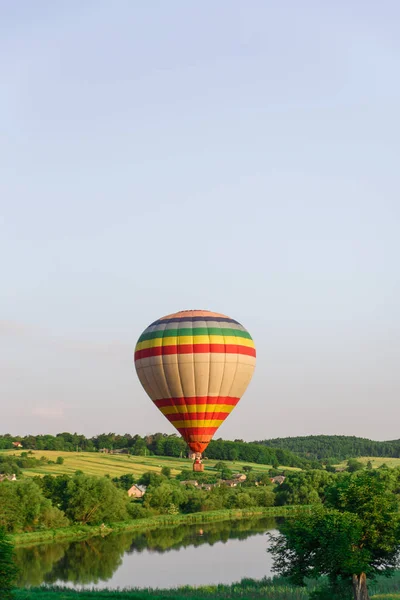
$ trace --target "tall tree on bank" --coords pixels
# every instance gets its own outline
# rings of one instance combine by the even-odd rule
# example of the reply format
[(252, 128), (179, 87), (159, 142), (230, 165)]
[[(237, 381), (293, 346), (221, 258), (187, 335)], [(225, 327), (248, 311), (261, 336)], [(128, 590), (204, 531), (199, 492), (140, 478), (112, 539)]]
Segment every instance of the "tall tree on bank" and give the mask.
[(369, 600), (367, 585), (368, 579), (373, 579), (379, 574), (391, 575), (398, 565), (398, 554), (400, 547), (400, 524), (397, 499), (390, 482), (384, 473), (364, 471), (353, 475), (346, 475), (328, 489), (325, 506), (315, 506), (310, 513), (300, 514), (284, 523), (280, 534), (272, 537), (272, 551), (274, 562), (274, 570), (282, 575), (290, 577), (293, 582), (303, 585), (305, 577), (315, 579), (321, 576), (328, 576), (333, 595), (335, 587), (345, 582), (353, 592), (354, 600)]
[(0, 527), (0, 598), (3, 600), (10, 600), (12, 597), (13, 584), (15, 580), (17, 570), (13, 561), (13, 548), (11, 544), (8, 540), (4, 529)]

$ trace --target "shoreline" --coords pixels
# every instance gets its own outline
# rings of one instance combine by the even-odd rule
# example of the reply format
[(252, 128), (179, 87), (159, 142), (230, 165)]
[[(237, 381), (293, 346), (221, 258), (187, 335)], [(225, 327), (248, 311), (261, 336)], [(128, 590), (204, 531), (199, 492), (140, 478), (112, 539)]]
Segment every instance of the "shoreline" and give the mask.
[(87, 525), (75, 525), (63, 528), (13, 534), (9, 535), (10, 540), (15, 547), (29, 546), (59, 542), (66, 542), (79, 541), (99, 536), (103, 537), (115, 533), (166, 528), (180, 525), (203, 524), (210, 522), (225, 521), (229, 520), (233, 521), (253, 517), (284, 517), (302, 510), (307, 510), (309, 506), (294, 506), (270, 507), (255, 507), (251, 509), (224, 509), (220, 510), (176, 515), (160, 515), (150, 518), (119, 522), (108, 525), (93, 526)]

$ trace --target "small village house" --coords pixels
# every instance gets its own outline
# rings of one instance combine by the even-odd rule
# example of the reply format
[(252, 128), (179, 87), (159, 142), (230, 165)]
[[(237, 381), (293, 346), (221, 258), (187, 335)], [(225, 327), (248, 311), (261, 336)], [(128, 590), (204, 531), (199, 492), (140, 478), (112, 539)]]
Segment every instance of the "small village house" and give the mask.
[(0, 474), (0, 482), (7, 480), (10, 481), (17, 481), (16, 474), (14, 474), (10, 475)]
[(281, 475), (278, 475), (278, 476), (271, 478), (271, 482), (277, 484), (281, 485), (283, 484), (285, 480), (285, 476)]
[(237, 487), (238, 483), (238, 481), (234, 479), (230, 479), (232, 480), (223, 480), (221, 481), (221, 485), (222, 485), (233, 488), (233, 487)]
[(244, 473), (238, 473), (233, 475), (233, 479), (241, 483), (245, 481), (246, 481), (247, 477)]
[(17, 441), (13, 442), (12, 443), (13, 447), (18, 448), (22, 448), (23, 446), (21, 442)]
[(136, 498), (142, 498), (146, 492), (146, 488), (147, 487), (134, 484), (131, 487), (128, 491), (128, 493), (129, 497)]

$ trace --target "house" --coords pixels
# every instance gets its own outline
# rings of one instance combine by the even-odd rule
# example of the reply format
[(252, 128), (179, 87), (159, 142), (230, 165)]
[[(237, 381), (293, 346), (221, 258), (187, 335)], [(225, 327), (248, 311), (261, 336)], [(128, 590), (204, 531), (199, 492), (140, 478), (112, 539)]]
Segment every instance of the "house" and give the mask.
[(16, 481), (17, 479), (15, 474), (10, 475), (0, 474), (0, 482), (7, 480), (10, 481)]
[(23, 446), (21, 442), (17, 441), (13, 442), (12, 443), (13, 447), (18, 448), (22, 448)]
[(232, 480), (223, 480), (221, 481), (221, 485), (224, 485), (228, 487), (237, 487), (238, 483), (238, 481), (234, 479), (230, 479)]
[(180, 482), (182, 486), (183, 485), (187, 485), (195, 487), (198, 487), (199, 485), (197, 481), (198, 480), (185, 480)]
[(245, 481), (246, 481), (247, 477), (244, 473), (238, 473), (233, 475), (233, 479), (236, 480), (241, 483)]
[(279, 485), (283, 484), (286, 478), (282, 475), (278, 475), (278, 476), (271, 478), (271, 482)]
[(198, 487), (200, 487), (200, 489), (207, 491), (211, 491), (213, 488), (217, 486), (217, 484), (202, 484)]
[(128, 493), (129, 497), (138, 498), (142, 498), (144, 495), (146, 491), (146, 486), (142, 486), (134, 484), (131, 487), (128, 491)]

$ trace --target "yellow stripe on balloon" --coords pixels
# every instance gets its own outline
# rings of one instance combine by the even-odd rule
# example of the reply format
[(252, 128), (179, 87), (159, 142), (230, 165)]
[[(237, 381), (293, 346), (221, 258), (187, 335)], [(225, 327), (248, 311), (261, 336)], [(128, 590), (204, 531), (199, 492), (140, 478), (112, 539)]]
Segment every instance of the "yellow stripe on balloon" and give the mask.
[(172, 337), (156, 338), (139, 342), (136, 347), (136, 351), (163, 346), (183, 345), (202, 344), (220, 344), (244, 346), (254, 348), (255, 346), (253, 340), (245, 338), (241, 338), (234, 336), (221, 336), (217, 335), (205, 336), (199, 335), (201, 336), (186, 336)]
[(169, 406), (161, 407), (159, 410), (165, 415), (180, 413), (182, 414), (191, 413), (211, 412), (215, 412), (230, 413), (233, 409), (235, 405), (219, 404), (200, 404), (198, 405), (187, 405), (185, 406), (179, 405), (175, 407), (173, 406)]
[(225, 420), (207, 420), (198, 419), (194, 420), (173, 421), (172, 424), (177, 428), (184, 428), (193, 427), (206, 428), (219, 427)]

